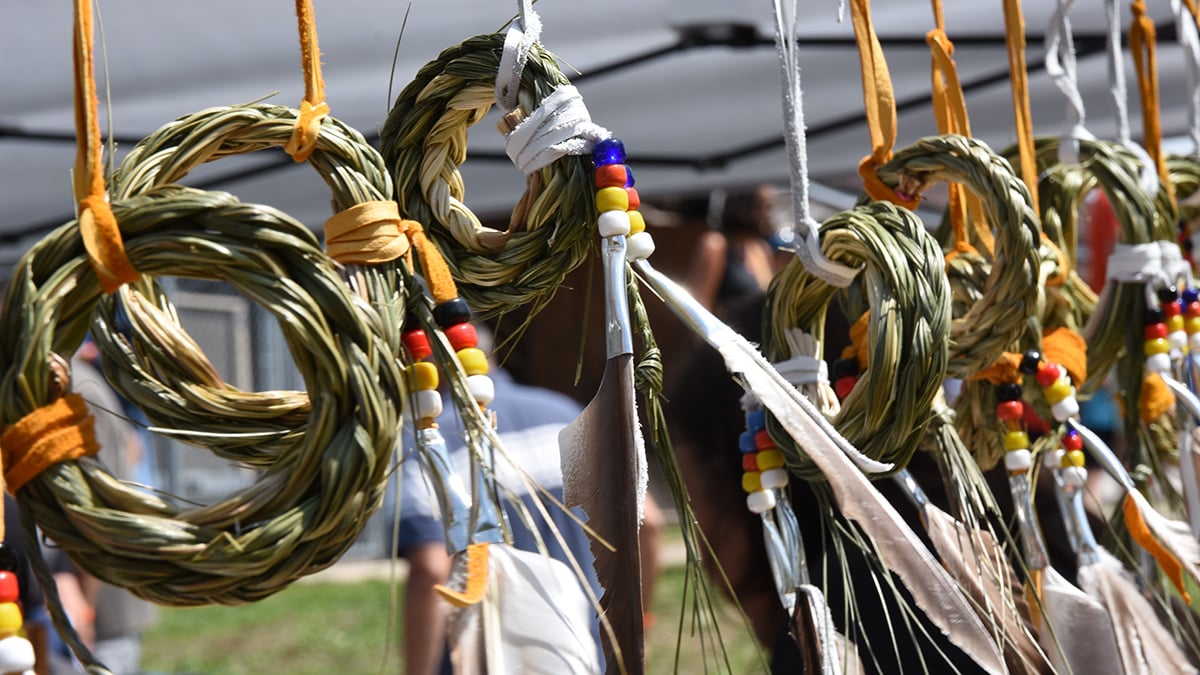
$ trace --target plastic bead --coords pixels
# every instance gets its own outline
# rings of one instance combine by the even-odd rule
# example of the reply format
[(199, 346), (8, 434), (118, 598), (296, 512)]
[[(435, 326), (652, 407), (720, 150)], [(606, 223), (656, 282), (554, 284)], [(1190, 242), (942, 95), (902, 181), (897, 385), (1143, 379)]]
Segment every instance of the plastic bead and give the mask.
[(602, 166), (596, 167), (594, 175), (594, 180), (595, 186), (599, 189), (614, 187), (626, 187), (630, 176), (626, 166), (622, 164), (611, 164)]
[(0, 604), (0, 635), (9, 635), (15, 633), (21, 629), (23, 622), (21, 610), (15, 602), (5, 602)]
[(1173, 285), (1166, 285), (1156, 289), (1156, 295), (1162, 305), (1175, 301), (1179, 296), (1179, 292), (1177, 287)]
[(1068, 451), (1077, 450), (1082, 450), (1083, 446), (1083, 440), (1080, 434), (1073, 429), (1069, 429), (1062, 437), (1061, 442), (1063, 449)]
[(858, 363), (856, 359), (844, 358), (838, 358), (833, 363), (831, 369), (831, 379), (836, 380), (848, 376), (856, 376), (859, 374)]
[(755, 440), (755, 433), (750, 431), (740, 433), (738, 441), (740, 453), (756, 453), (758, 450)]
[(782, 468), (785, 464), (785, 458), (782, 452), (777, 449), (759, 451), (756, 460), (758, 469), (763, 471), (773, 469)]
[(1024, 404), (1020, 401), (1005, 401), (998, 404), (996, 408), (996, 417), (1002, 421), (1018, 421), (1024, 418)]
[(776, 447), (773, 440), (767, 431), (765, 429), (755, 433), (755, 441), (757, 449), (762, 450), (768, 450)]
[(475, 375), (483, 375), (488, 373), (489, 369), (486, 355), (482, 350), (476, 347), (470, 347), (456, 352), (457, 357), (461, 364), (464, 371), (468, 376)]
[(630, 234), (632, 235), (637, 234), (646, 230), (646, 224), (643, 215), (637, 210), (628, 210), (627, 212), (630, 222)]
[(1076, 397), (1072, 395), (1067, 397), (1052, 405), (1051, 410), (1052, 415), (1056, 421), (1064, 422), (1072, 418), (1077, 417), (1080, 413), (1080, 407)]
[(443, 404), (441, 396), (436, 390), (423, 390), (416, 393), (417, 405), (417, 414), (418, 418), (423, 419), (437, 418), (442, 412), (443, 408)]
[(626, 188), (627, 204), (626, 210), (628, 211), (637, 210), (640, 206), (640, 196), (635, 188)]
[(1005, 467), (1010, 472), (1027, 471), (1032, 464), (1032, 455), (1028, 449), (1020, 449), (1011, 451), (1005, 453)]
[(465, 322), (470, 319), (470, 309), (466, 301), (461, 298), (454, 298), (434, 307), (433, 312), (433, 316), (436, 322), (443, 330), (451, 326)]
[(742, 469), (744, 472), (757, 471), (759, 470), (757, 458), (757, 453), (745, 453), (741, 455), (742, 459)]
[(636, 183), (633, 171), (630, 167), (626, 166), (626, 178), (625, 187), (633, 187)]
[(1168, 343), (1172, 351), (1181, 351), (1187, 347), (1188, 343), (1188, 334), (1182, 330), (1170, 333), (1167, 338)]
[(1165, 323), (1169, 332), (1176, 332), (1184, 330), (1185, 322), (1184, 317), (1179, 314), (1173, 314), (1175, 315), (1168, 316)]
[(33, 669), (35, 665), (35, 653), (32, 644), (25, 638), (13, 636), (0, 640), (0, 672), (7, 673), (28, 671)]
[(1143, 336), (1147, 340), (1151, 340), (1161, 338), (1166, 338), (1168, 334), (1168, 329), (1166, 323), (1154, 323), (1145, 326)]
[(1074, 394), (1073, 388), (1069, 381), (1061, 379), (1050, 386), (1043, 388), (1043, 396), (1047, 402), (1053, 405)]
[(761, 514), (771, 510), (777, 505), (776, 499), (773, 492), (766, 490), (759, 490), (748, 494), (746, 502), (749, 510), (754, 513)]
[(1010, 431), (1004, 434), (1003, 442), (1005, 449), (1009, 451), (1024, 449), (1028, 449), (1030, 444), (1028, 434), (1024, 431)]
[(1080, 467), (1084, 466), (1086, 459), (1084, 453), (1080, 450), (1070, 450), (1065, 454), (1064, 462), (1066, 466), (1075, 466)]
[(758, 409), (752, 410), (746, 414), (746, 423), (747, 427), (750, 431), (755, 432), (765, 429), (766, 418), (765, 417), (765, 411), (760, 408)]
[(438, 388), (439, 382), (438, 372), (436, 366), (430, 362), (418, 362), (409, 367), (410, 385), (415, 390), (434, 390)]
[(1022, 395), (1022, 390), (1021, 385), (1014, 383), (1004, 383), (996, 387), (996, 396), (997, 400), (1002, 401), (1020, 400)]
[(760, 477), (760, 473), (756, 471), (742, 473), (742, 485), (744, 492), (751, 493), (759, 491), (763, 489)]
[(1200, 289), (1190, 287), (1183, 290), (1182, 295), (1182, 299), (1185, 304), (1191, 304), (1200, 301)]
[(1200, 352), (1200, 332), (1189, 335), (1189, 350), (1193, 352)]
[(1200, 316), (1189, 316), (1185, 321), (1185, 331), (1190, 335), (1200, 333)]
[(1144, 343), (1144, 355), (1149, 356), (1159, 354), (1167, 354), (1170, 350), (1170, 346), (1166, 339), (1162, 338), (1156, 338), (1154, 339), (1146, 340)]
[(1063, 370), (1061, 365), (1049, 363), (1042, 366), (1038, 369), (1036, 378), (1039, 385), (1043, 387), (1050, 386), (1061, 377)]
[(1170, 356), (1166, 353), (1157, 353), (1147, 357), (1145, 363), (1145, 368), (1151, 372), (1166, 373), (1171, 372), (1171, 363)]
[(402, 342), (414, 361), (420, 361), (431, 355), (432, 351), (427, 338), (423, 330), (417, 329), (402, 332)]
[(601, 237), (609, 237), (619, 235), (628, 235), (631, 227), (631, 221), (629, 216), (625, 210), (611, 210), (600, 213), (597, 222), (598, 232)]
[(1027, 350), (1023, 356), (1019, 368), (1020, 372), (1027, 374), (1035, 374), (1039, 368), (1042, 356), (1040, 352), (1036, 350)]
[(19, 597), (19, 589), (17, 577), (13, 572), (5, 571), (0, 571), (0, 602), (16, 602)]
[(1195, 317), (1200, 316), (1200, 301), (1193, 300), (1187, 303), (1185, 307), (1185, 315), (1188, 317)]
[(599, 190), (596, 194), (595, 203), (597, 211), (602, 213), (606, 211), (614, 210), (625, 211), (630, 208), (628, 194), (626, 189), (622, 187), (608, 187)]
[(649, 258), (655, 250), (655, 245), (652, 236), (649, 232), (643, 231), (629, 236), (627, 254), (631, 260), (645, 259)]
[(1062, 467), (1066, 451), (1060, 449), (1056, 449), (1043, 454), (1043, 466), (1048, 469), (1056, 469)]
[(494, 382), (487, 375), (479, 374), (468, 375), (467, 384), (472, 396), (480, 405), (487, 406), (494, 400), (495, 394)]
[(834, 386), (835, 392), (840, 400), (844, 400), (850, 395), (859, 380), (857, 375), (840, 377), (834, 381)]
[(1143, 323), (1147, 324), (1156, 323), (1161, 323), (1165, 321), (1165, 314), (1160, 308), (1152, 307), (1145, 310)]
[(444, 330), (444, 332), (453, 349), (457, 351), (467, 348), (476, 347), (478, 343), (478, 337), (476, 329), (472, 323), (468, 322), (464, 322), (450, 327)]
[(780, 489), (786, 487), (789, 481), (788, 474), (786, 470), (779, 468), (766, 470), (761, 472), (760, 481), (764, 489)]
[(1064, 482), (1073, 487), (1080, 488), (1086, 484), (1087, 478), (1087, 470), (1080, 466), (1071, 466), (1063, 469), (1062, 476)]
[(626, 160), (626, 153), (625, 148), (622, 142), (615, 138), (608, 138), (597, 143), (594, 147), (592, 153), (593, 164), (598, 167), (614, 164), (624, 164)]

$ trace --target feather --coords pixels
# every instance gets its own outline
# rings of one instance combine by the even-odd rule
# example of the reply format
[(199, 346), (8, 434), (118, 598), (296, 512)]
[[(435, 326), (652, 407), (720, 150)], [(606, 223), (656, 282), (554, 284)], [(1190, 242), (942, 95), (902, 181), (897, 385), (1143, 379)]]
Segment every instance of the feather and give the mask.
[(1112, 620), (1103, 606), (1066, 580), (1052, 567), (1046, 567), (1042, 572), (1042, 610), (1045, 620), (1038, 637), (1057, 672), (1084, 675), (1122, 675), (1121, 660), (1116, 648)]
[(798, 444), (803, 447), (828, 480), (839, 508), (846, 517), (856, 522), (873, 543), (884, 567), (897, 574), (920, 608), (949, 639), (988, 672), (1005, 673), (1004, 661), (990, 633), (979, 620), (954, 582), (886, 499), (874, 488), (863, 474), (860, 462), (852, 460), (857, 453), (816, 410), (814, 405), (787, 383), (751, 344), (701, 306), (674, 282), (655, 270), (643, 259), (635, 264), (648, 283), (678, 316), (719, 352), (730, 372), (741, 379), (742, 386), (753, 392)]
[(822, 592), (817, 587), (806, 584), (797, 589), (797, 604), (792, 616), (791, 632), (799, 647), (803, 668), (801, 672), (822, 675), (842, 675), (843, 671), (839, 648), (840, 636), (836, 633), (830, 613)]
[[(591, 630), (592, 606), (574, 574), (564, 563), (537, 553), (518, 550), (505, 544), (490, 544), (489, 548), (486, 588), (482, 602), (453, 607), (450, 614), (448, 636), (456, 675), (492, 675), (518, 673), (533, 675), (594, 674), (601, 672), (598, 649)], [(456, 556), (449, 586), (464, 589), (471, 584), (468, 561)]]
[(602, 257), (605, 276), (605, 303), (607, 360), (600, 388), (581, 414), (559, 433), (565, 504), (582, 508), (586, 515), (597, 578), (604, 591), (599, 601), (606, 629), (601, 633), (608, 673), (638, 674), (644, 672), (644, 623), (639, 538), (639, 530), (647, 480), (645, 453), (636, 411), (632, 339), (626, 293), (626, 238), (620, 235), (603, 238)]
[(1081, 566), (1078, 575), (1081, 587), (1105, 606), (1110, 614), (1115, 631), (1116, 645), (1121, 657), (1126, 675), (1157, 675), (1161, 673), (1196, 674), (1197, 670), (1191, 664), (1170, 633), (1159, 619), (1153, 607), (1136, 587), (1134, 581), (1118, 560), (1104, 549), (1097, 549), (1098, 562)]
[[(1178, 420), (1180, 477), (1189, 521), (1194, 539), (1200, 540), (1200, 458), (1197, 454), (1196, 441), (1196, 423), (1200, 418), (1200, 401), (1190, 389), (1171, 377), (1164, 375), (1162, 379), (1171, 390), (1187, 415), (1180, 415)], [(1186, 373), (1190, 376), (1193, 370), (1193, 358), (1189, 356)]]

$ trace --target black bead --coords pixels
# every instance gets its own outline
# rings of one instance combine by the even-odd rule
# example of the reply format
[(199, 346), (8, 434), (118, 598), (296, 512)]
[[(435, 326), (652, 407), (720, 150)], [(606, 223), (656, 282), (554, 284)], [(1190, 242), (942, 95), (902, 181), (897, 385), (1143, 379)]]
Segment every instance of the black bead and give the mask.
[(1147, 308), (1144, 317), (1144, 323), (1148, 325), (1150, 324), (1163, 323), (1165, 320), (1164, 312), (1159, 308)]
[(1161, 303), (1166, 304), (1174, 301), (1178, 299), (1179, 295), (1177, 288), (1172, 285), (1157, 288), (1157, 296), (1160, 302)]
[(19, 562), (14, 549), (0, 541), (0, 570), (12, 572), (16, 572), (19, 566)]
[(1014, 383), (1006, 383), (996, 386), (996, 397), (998, 401), (1009, 401), (1020, 400), (1022, 397), (1022, 388), (1020, 384)]
[(1025, 352), (1020, 363), (1019, 368), (1020, 372), (1027, 374), (1035, 374), (1038, 370), (1042, 356), (1039, 351), (1031, 349)]
[(857, 360), (853, 359), (839, 358), (833, 362), (831, 378), (834, 382), (843, 377), (857, 376), (859, 372)]
[(470, 320), (470, 309), (466, 301), (461, 298), (454, 298), (450, 300), (435, 306), (432, 313), (435, 320), (440, 327), (444, 329)]

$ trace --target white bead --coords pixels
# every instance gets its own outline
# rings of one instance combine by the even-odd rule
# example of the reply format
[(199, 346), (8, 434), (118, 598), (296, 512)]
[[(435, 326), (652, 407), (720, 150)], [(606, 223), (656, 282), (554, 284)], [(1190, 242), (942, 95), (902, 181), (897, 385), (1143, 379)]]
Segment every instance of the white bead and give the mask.
[(479, 404), (486, 406), (490, 404), (495, 396), (495, 391), (494, 384), (491, 378), (486, 375), (472, 375), (467, 378), (468, 386), (473, 397)]
[(748, 509), (753, 513), (760, 514), (770, 510), (776, 506), (776, 501), (774, 493), (770, 490), (761, 490), (747, 494), (746, 501)]
[(630, 219), (626, 211), (616, 210), (611, 210), (600, 213), (598, 219), (598, 230), (601, 237), (608, 237), (616, 235), (628, 235), (631, 228), (631, 224)]
[(1076, 488), (1083, 487), (1087, 480), (1088, 475), (1087, 470), (1083, 467), (1071, 466), (1063, 469), (1061, 474), (1065, 483)]
[(1032, 464), (1032, 456), (1029, 450), (1023, 449), (1019, 450), (1008, 451), (1005, 455), (1005, 466), (1008, 471), (1024, 471), (1029, 469)]
[(1063, 422), (1071, 418), (1078, 416), (1080, 412), (1080, 407), (1076, 397), (1072, 395), (1067, 397), (1051, 406), (1051, 411), (1053, 416), (1056, 421)]
[(1051, 451), (1045, 452), (1043, 456), (1043, 466), (1048, 469), (1055, 469), (1061, 467), (1066, 451), (1060, 448)]
[(14, 636), (0, 640), (0, 671), (5, 673), (26, 671), (32, 669), (35, 664), (35, 657), (32, 644), (26, 639)]
[(760, 483), (764, 489), (777, 489), (787, 487), (789, 480), (787, 471), (781, 468), (771, 469), (761, 472), (760, 477)]
[(428, 418), (437, 418), (442, 412), (443, 408), (443, 404), (441, 396), (437, 390), (419, 390), (416, 395), (417, 397), (417, 417), (421, 419)]
[(1171, 370), (1171, 360), (1168, 354), (1164, 354), (1160, 353), (1151, 355), (1146, 357), (1145, 365), (1146, 371), (1161, 373), (1169, 373)]
[(1182, 351), (1188, 344), (1189, 337), (1185, 331), (1172, 331), (1167, 337), (1170, 348), (1173, 351)]
[(650, 257), (655, 250), (655, 245), (651, 234), (647, 231), (643, 231), (629, 236), (628, 241), (627, 255), (630, 260), (646, 259)]
[(1190, 351), (1195, 352), (1200, 352), (1200, 333), (1197, 333), (1189, 335), (1189, 347)]

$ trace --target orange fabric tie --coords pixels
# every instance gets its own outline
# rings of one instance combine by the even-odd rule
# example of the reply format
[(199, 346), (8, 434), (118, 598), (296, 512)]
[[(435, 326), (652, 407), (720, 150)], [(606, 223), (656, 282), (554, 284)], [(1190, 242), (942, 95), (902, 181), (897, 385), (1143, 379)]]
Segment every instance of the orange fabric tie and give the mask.
[(324, 225), (327, 255), (342, 264), (377, 264), (396, 260), (410, 251), (410, 243), (401, 228), (402, 223), (396, 202), (391, 201), (376, 201), (361, 203), (334, 215)]
[(1183, 582), (1183, 570), (1182, 563), (1156, 539), (1145, 522), (1136, 502), (1131, 495), (1127, 494), (1123, 501), (1123, 513), (1127, 528), (1131, 537), (1145, 550), (1155, 558), (1163, 572), (1173, 583), (1182, 595), (1186, 602), (1190, 603), (1190, 597)]
[(107, 200), (103, 176), (103, 153), (94, 70), (94, 27), (90, 0), (75, 0), (73, 37), (74, 99), (77, 151), (73, 180), (74, 197), (79, 206), (78, 222), (81, 236), (91, 264), (104, 291), (111, 294), (122, 285), (137, 280), (140, 276), (127, 257), (118, 225)]
[(1143, 0), (1135, 0), (1131, 5), (1133, 17), (1129, 35), (1130, 50), (1133, 55), (1138, 82), (1143, 120), (1143, 145), (1153, 161), (1161, 182), (1168, 192), (1173, 203), (1174, 195), (1161, 145), (1162, 135), (1159, 105), (1158, 73), (1156, 53), (1156, 29), (1152, 19), (1145, 14), (1146, 8)]
[(435, 304), (440, 304), (458, 297), (456, 285), (446, 262), (437, 246), (426, 236), (422, 225), (417, 220), (401, 220), (402, 231), (406, 233), (419, 259), (424, 276)]
[(869, 352), (867, 341), (870, 311), (862, 314), (849, 328), (849, 335), (851, 343), (843, 349), (842, 358), (852, 358), (857, 361), (860, 372), (865, 372), (869, 366)]
[(487, 584), (489, 568), (489, 544), (485, 543), (470, 544), (464, 554), (467, 558), (467, 576), (463, 591), (459, 592), (440, 584), (436, 585), (435, 589), (442, 598), (456, 607), (461, 608), (477, 604), (483, 599)]
[(1065, 368), (1076, 385), (1084, 382), (1087, 378), (1087, 344), (1079, 333), (1064, 327), (1060, 327), (1045, 333), (1042, 340), (1042, 351), (1043, 357), (1046, 362), (1059, 364)]
[(1175, 397), (1162, 378), (1158, 373), (1149, 373), (1144, 376), (1138, 400), (1139, 416), (1144, 424), (1148, 424), (1173, 410), (1175, 406)]
[(322, 121), (329, 114), (329, 107), (326, 103), (314, 13), (310, 0), (295, 0), (305, 84), (305, 97), (300, 106), (300, 111), (293, 133), (284, 149), (297, 163), (306, 161), (316, 148)]
[(1032, 118), (1027, 79), (1028, 75), (1025, 57), (1025, 28), (1020, 0), (1005, 0), (1004, 6), (1005, 16), (1007, 54), (1009, 62), (1013, 104), (1020, 161), (1020, 175), (1030, 191), (1031, 202), (1035, 212), (1040, 214), (1037, 180), (1038, 176), (1032, 126)]
[(51, 465), (95, 454), (100, 450), (94, 435), (94, 418), (90, 413), (86, 403), (80, 395), (71, 393), (30, 413), (6, 429), (0, 437), (0, 460), (3, 464), (3, 475), (6, 489), (13, 495), (35, 477)]
[(993, 384), (997, 385), (1009, 383), (1020, 382), (1022, 378), (1019, 368), (1022, 359), (1022, 355), (1010, 352), (1003, 352), (999, 358), (986, 368), (972, 375), (969, 380), (973, 381), (986, 380)]

